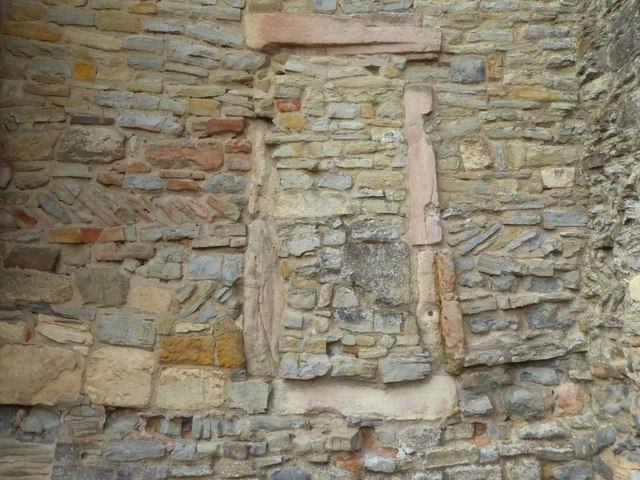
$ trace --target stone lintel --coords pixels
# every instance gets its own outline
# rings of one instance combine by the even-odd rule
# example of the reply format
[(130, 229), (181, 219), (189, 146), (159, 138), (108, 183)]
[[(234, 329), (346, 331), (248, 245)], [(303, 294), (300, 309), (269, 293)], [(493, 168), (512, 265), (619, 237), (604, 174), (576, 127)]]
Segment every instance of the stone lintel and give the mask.
[(401, 25), (378, 22), (369, 22), (359, 18), (285, 13), (265, 13), (263, 14), (246, 14), (244, 19), (246, 43), (249, 48), (259, 50), (276, 50), (283, 47), (321, 49), (328, 53), (358, 54), (363, 53), (410, 53), (439, 52), (441, 44), (441, 34), (439, 29), (410, 25)]
[(274, 390), (274, 413), (280, 415), (296, 415), (325, 412), (336, 412), (346, 416), (367, 417), (402, 420), (440, 420), (446, 418), (454, 412), (457, 407), (456, 384), (452, 377), (445, 375), (436, 375), (427, 380), (386, 389), (380, 389), (366, 385), (335, 381), (314, 383), (305, 383), (276, 380), (271, 384)]

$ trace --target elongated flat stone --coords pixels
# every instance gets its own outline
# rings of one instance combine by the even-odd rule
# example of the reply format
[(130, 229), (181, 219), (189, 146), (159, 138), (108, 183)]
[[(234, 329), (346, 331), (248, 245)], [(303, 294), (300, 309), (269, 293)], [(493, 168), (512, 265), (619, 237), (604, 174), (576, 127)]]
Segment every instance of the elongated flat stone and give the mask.
[(446, 375), (437, 375), (424, 382), (382, 390), (364, 385), (358, 385), (351, 383), (343, 383), (333, 380), (329, 383), (307, 383), (301, 385), (276, 379), (272, 384), (274, 413), (281, 415), (295, 415), (325, 411), (337, 412), (346, 416), (369, 417), (402, 420), (437, 420), (448, 417), (457, 407), (456, 388), (454, 379)]
[(404, 94), (405, 116), (405, 135), (408, 143), (409, 199), (409, 236), (412, 245), (425, 245), (437, 243), (442, 240), (442, 229), (438, 211), (439, 204), (436, 173), (435, 154), (433, 146), (428, 140), (423, 129), (423, 116), (431, 111), (432, 105), (432, 95), (431, 88), (426, 85), (410, 85), (405, 90)]
[(438, 52), (441, 44), (440, 31), (434, 28), (409, 25), (400, 25), (378, 24), (360, 19), (350, 18), (346, 19), (320, 15), (281, 13), (245, 14), (245, 36), (248, 48), (259, 50), (286, 46), (297, 47), (322, 48), (331, 53), (405, 53)]

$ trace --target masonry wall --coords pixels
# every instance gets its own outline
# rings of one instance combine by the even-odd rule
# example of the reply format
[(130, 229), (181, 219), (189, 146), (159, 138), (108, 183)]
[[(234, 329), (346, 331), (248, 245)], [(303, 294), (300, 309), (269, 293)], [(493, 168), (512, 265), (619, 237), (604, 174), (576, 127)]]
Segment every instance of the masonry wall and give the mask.
[(226, 1), (18, 0), (1, 4), (1, 72), (0, 257), (0, 478), (94, 480), (266, 478), (270, 479), (559, 480), (640, 478), (638, 368), (640, 290), (638, 172), (640, 9), (637, 1), (398, 0)]

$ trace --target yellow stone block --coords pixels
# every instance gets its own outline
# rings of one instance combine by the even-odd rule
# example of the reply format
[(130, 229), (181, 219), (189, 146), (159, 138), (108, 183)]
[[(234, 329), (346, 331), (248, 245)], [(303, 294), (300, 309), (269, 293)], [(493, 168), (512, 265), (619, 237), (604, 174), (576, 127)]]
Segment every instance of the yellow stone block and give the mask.
[(574, 99), (574, 95), (564, 92), (536, 87), (524, 87), (520, 88), (516, 88), (512, 89), (512, 94), (513, 98), (535, 101), (557, 101), (570, 100)]
[(373, 118), (374, 112), (373, 107), (372, 105), (367, 103), (367, 104), (362, 105), (361, 112), (362, 119), (363, 118)]
[(131, 4), (128, 6), (128, 10), (130, 13), (143, 14), (153, 14), (157, 13), (157, 4), (150, 2), (141, 2), (137, 3)]
[(57, 26), (49, 24), (33, 22), (25, 22), (21, 23), (11, 23), (5, 26), (5, 34), (13, 35), (25, 38), (29, 38), (43, 41), (56, 42), (60, 40), (62, 34), (61, 29)]
[(203, 99), (190, 99), (188, 103), (188, 113), (195, 115), (212, 116), (216, 115), (219, 111), (220, 103), (219, 101)]
[(40, 4), (32, 2), (12, 2), (9, 15), (12, 20), (22, 21), (37, 20), (43, 20), (46, 14), (46, 9)]
[(85, 63), (77, 63), (74, 65), (73, 72), (74, 78), (81, 80), (91, 80), (95, 79), (96, 75), (96, 68), (94, 65)]
[(282, 116), (282, 127), (286, 129), (303, 129), (305, 125), (305, 120), (303, 115), (298, 113), (284, 113)]

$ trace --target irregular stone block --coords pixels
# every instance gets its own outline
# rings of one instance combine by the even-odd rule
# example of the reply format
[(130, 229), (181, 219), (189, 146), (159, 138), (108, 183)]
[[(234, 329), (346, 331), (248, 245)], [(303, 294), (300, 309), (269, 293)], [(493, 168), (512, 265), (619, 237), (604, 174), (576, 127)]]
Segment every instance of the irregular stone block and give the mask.
[(36, 270), (8, 269), (2, 269), (0, 273), (0, 303), (9, 304), (18, 301), (24, 301), (42, 303), (63, 303), (71, 299), (73, 293), (70, 276), (65, 275), (41, 272)]
[(215, 170), (221, 167), (224, 161), (222, 146), (216, 142), (179, 141), (169, 142), (155, 143), (148, 146), (146, 150), (146, 160), (153, 165), (163, 168), (171, 169), (188, 168), (194, 166), (198, 166), (201, 170), (208, 171)]
[(586, 227), (588, 220), (588, 216), (586, 212), (580, 212), (567, 210), (559, 211), (548, 211), (543, 212), (543, 227), (547, 229), (553, 229), (559, 227)]
[(472, 84), (486, 82), (486, 67), (484, 58), (472, 58), (457, 58), (451, 61), (451, 80), (457, 83)]
[(284, 190), (278, 196), (274, 213), (275, 216), (281, 218), (304, 218), (327, 217), (353, 214), (358, 212), (358, 206), (349, 199), (335, 192), (317, 191), (309, 190), (304, 192)]
[(61, 401), (76, 401), (80, 393), (82, 378), (83, 362), (82, 357), (78, 352), (46, 346), (39, 347), (30, 345), (5, 345), (0, 350), (0, 386), (0, 402), (4, 404), (12, 404), (33, 405), (38, 404), (53, 405)]
[(583, 460), (577, 460), (557, 467), (553, 470), (554, 480), (590, 480), (593, 475), (593, 469), (591, 463)]
[(114, 128), (100, 127), (71, 126), (63, 135), (60, 139), (54, 153), (54, 160), (61, 162), (94, 163), (109, 163), (124, 158), (125, 154), (124, 145), (126, 136)]
[(89, 327), (76, 321), (62, 319), (57, 317), (41, 314), (39, 314), (36, 329), (37, 334), (61, 344), (65, 344), (69, 343), (83, 345), (91, 345), (93, 342), (93, 336)]
[(151, 383), (154, 367), (154, 353), (134, 348), (105, 346), (91, 353), (87, 370), (84, 390), (94, 404), (127, 407), (144, 407), (148, 406), (151, 393)]
[(268, 475), (268, 480), (310, 480), (312, 479), (311, 475), (301, 468), (297, 467), (287, 466), (271, 471)]
[(392, 383), (417, 380), (425, 378), (427, 374), (431, 371), (431, 366), (425, 360), (409, 356), (407, 357), (390, 357), (383, 359), (380, 363), (380, 368), (382, 375), (382, 379), (384, 383)]
[(375, 472), (392, 473), (396, 471), (396, 463), (394, 459), (368, 452), (364, 456), (364, 466), (367, 470)]
[(165, 367), (161, 372), (158, 381), (156, 402), (158, 407), (175, 410), (183, 410), (188, 411), (222, 406), (225, 398), (226, 375), (219, 371), (201, 368)]
[(104, 455), (107, 460), (119, 462), (128, 461), (138, 461), (148, 459), (164, 457), (165, 449), (164, 445), (161, 441), (145, 440), (137, 440), (135, 441), (111, 441), (106, 443), (104, 450)]
[(117, 306), (122, 305), (126, 301), (129, 290), (129, 279), (120, 273), (119, 268), (115, 267), (107, 267), (103, 268), (86, 268), (77, 270), (73, 281), (80, 292), (84, 303), (94, 304), (98, 306)]
[(172, 336), (160, 339), (160, 352), (159, 357), (160, 363), (167, 364), (214, 365), (214, 341), (213, 337), (188, 337)]
[(264, 413), (267, 408), (269, 395), (271, 388), (269, 384), (260, 380), (250, 380), (241, 382), (234, 382), (231, 384), (230, 405), (233, 408), (239, 408), (250, 414), (260, 413)]
[(66, 229), (48, 231), (47, 240), (50, 243), (56, 243), (77, 244), (92, 243), (96, 242), (100, 237), (102, 229), (97, 228), (70, 228)]
[(120, 311), (115, 313), (104, 313), (98, 318), (97, 327), (97, 337), (99, 341), (115, 345), (146, 346), (153, 346), (155, 342), (156, 331), (154, 318), (144, 314), (137, 314), (124, 311)]
[[(2, 438), (0, 441), (0, 450), (3, 460), (0, 466), (0, 477), (10, 479), (21, 478), (39, 480), (49, 479), (50, 470), (55, 460), (54, 455), (55, 445), (52, 443), (40, 443), (25, 441), (27, 439), (16, 440), (12, 438)], [(51, 478), (57, 480), (61, 480), (61, 477), (52, 476)]]
[(331, 368), (331, 364), (326, 354), (315, 354), (303, 353), (299, 354), (291, 353), (286, 353), (282, 358), (280, 364), (279, 374), (282, 378), (307, 380), (326, 375)]
[(348, 244), (344, 255), (345, 261), (345, 269), (350, 280), (363, 289), (376, 295), (379, 302), (395, 306), (406, 303), (410, 300), (410, 289), (407, 283), (410, 273), (409, 249), (405, 243), (393, 243), (391, 244)]
[(226, 319), (217, 323), (214, 328), (214, 335), (217, 360), (220, 367), (235, 368), (240, 368), (244, 366), (245, 359), (244, 358), (242, 330), (237, 326), (233, 320)]
[(455, 381), (447, 375), (434, 375), (427, 381), (386, 390), (382, 390), (364, 385), (342, 384), (335, 380), (328, 384), (315, 385), (311, 383), (302, 385), (293, 384), (280, 380), (275, 380), (272, 384), (274, 413), (282, 415), (299, 415), (327, 411), (340, 413), (346, 416), (367, 417), (406, 420), (439, 420), (448, 416), (457, 408), (456, 388)]

